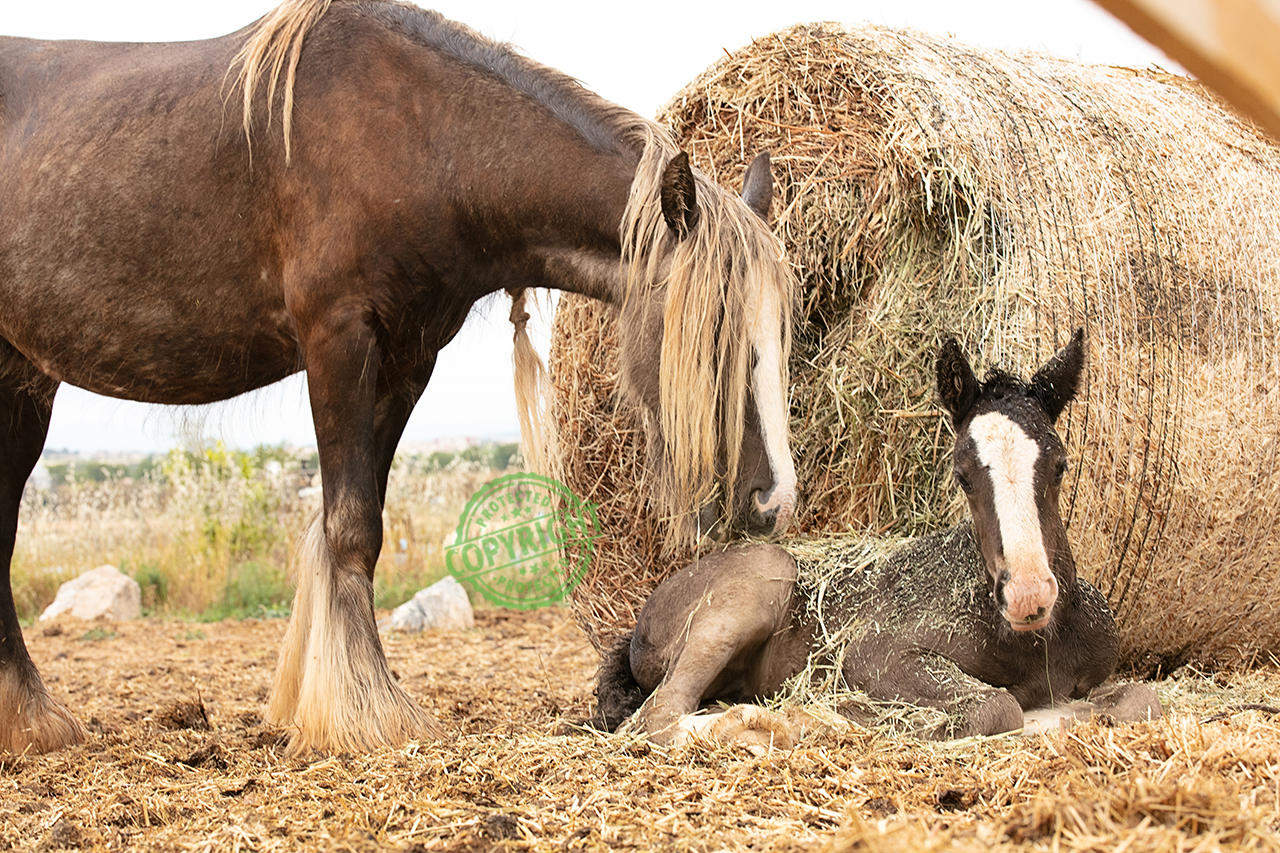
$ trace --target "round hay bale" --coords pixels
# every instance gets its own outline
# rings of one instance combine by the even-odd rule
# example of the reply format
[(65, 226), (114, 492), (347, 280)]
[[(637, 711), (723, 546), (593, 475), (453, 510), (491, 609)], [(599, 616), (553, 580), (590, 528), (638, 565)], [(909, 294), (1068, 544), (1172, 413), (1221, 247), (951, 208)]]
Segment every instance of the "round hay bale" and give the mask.
[[(1280, 264), (1280, 149), (1190, 80), (1159, 72), (1090, 66), (1040, 55), (1011, 55), (916, 32), (814, 24), (771, 35), (723, 59), (673, 99), (662, 114), (704, 171), (733, 186), (753, 152), (771, 149), (781, 188), (774, 215), (802, 288), (791, 363), (793, 448), (804, 499), (796, 527), (807, 536), (851, 530), (913, 536), (963, 519), (966, 511), (948, 472), (949, 427), (935, 401), (932, 360), (942, 338), (955, 334), (975, 360), (1028, 375), (1080, 326), (1087, 328), (1090, 356), (1086, 390), (1058, 423), (1073, 459), (1062, 503), (1080, 572), (1107, 594), (1121, 627), (1124, 663), (1146, 668), (1237, 663), (1280, 649), (1280, 626), (1269, 594), (1280, 586), (1276, 460), (1280, 415)], [(580, 495), (601, 505), (604, 530), (593, 569), (574, 593), (579, 620), (598, 647), (628, 628), (652, 586), (689, 555), (660, 553), (645, 495), (642, 436), (633, 415), (618, 408), (610, 315), (584, 300), (565, 298), (559, 310), (551, 373), (566, 481)]]

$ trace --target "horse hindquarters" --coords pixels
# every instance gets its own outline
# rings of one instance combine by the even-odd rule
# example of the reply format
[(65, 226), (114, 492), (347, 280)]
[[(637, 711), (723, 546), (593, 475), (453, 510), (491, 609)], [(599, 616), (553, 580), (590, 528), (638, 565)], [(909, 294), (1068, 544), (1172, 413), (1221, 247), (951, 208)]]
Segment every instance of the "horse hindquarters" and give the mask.
[[(796, 567), (787, 551), (771, 545), (747, 545), (712, 554), (675, 573), (656, 589), (641, 612), (630, 648), (630, 668), (641, 690), (653, 690), (638, 712), (640, 726), (655, 743), (680, 741), (690, 733), (683, 720), (708, 701), (742, 701), (773, 694), (785, 679), (797, 671), (796, 636), (790, 627)], [(807, 646), (798, 655), (801, 666)]]
[(15, 543), (20, 502), (26, 480), (38, 460), (46, 436), (56, 383), (38, 372), (5, 342), (0, 340), (0, 375), (6, 380), (0, 390), (0, 563), (4, 577), (0, 590), (0, 752), (21, 753), (28, 750), (40, 753), (83, 742), (87, 733), (69, 710), (50, 696), (25, 646), (10, 583), (10, 565)]

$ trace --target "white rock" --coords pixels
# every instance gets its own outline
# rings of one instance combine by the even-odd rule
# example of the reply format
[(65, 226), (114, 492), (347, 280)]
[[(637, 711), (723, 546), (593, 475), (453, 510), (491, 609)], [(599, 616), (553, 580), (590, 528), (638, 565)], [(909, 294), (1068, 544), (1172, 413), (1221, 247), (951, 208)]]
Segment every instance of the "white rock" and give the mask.
[(107, 564), (86, 572), (76, 578), (61, 585), (53, 602), (39, 617), (40, 621), (47, 621), (65, 613), (82, 620), (93, 620), (101, 616), (119, 622), (138, 618), (141, 614), (141, 590), (137, 582), (122, 573), (115, 567)]
[(462, 629), (474, 627), (474, 615), (466, 591), (454, 577), (448, 576), (415, 594), (413, 598), (395, 609), (390, 616), (378, 624), (381, 630), (418, 631), (437, 628), (448, 629)]

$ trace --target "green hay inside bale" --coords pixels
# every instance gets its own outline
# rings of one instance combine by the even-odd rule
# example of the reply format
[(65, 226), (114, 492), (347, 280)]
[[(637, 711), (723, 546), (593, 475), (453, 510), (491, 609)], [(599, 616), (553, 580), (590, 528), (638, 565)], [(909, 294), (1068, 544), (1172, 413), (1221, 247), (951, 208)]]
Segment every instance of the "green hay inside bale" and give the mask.
[[(1280, 150), (1189, 80), (1167, 75), (984, 50), (917, 32), (800, 26), (759, 40), (721, 60), (673, 99), (662, 114), (702, 168), (728, 186), (740, 185), (742, 167), (758, 150), (771, 150), (780, 186), (775, 222), (802, 284), (792, 360), (792, 441), (803, 498), (796, 529), (811, 537), (851, 531), (915, 536), (959, 520), (965, 510), (948, 472), (949, 427), (934, 400), (932, 359), (944, 337), (957, 336), (979, 367), (995, 364), (1027, 376), (1083, 325), (1091, 351), (1085, 390), (1058, 423), (1073, 460), (1061, 503), (1081, 575), (1107, 594), (1121, 627), (1123, 662), (1149, 670), (1193, 662), (1206, 667), (1251, 660), (1280, 647), (1280, 631), (1270, 593), (1280, 579), (1276, 458), (1280, 418), (1277, 251), (1280, 240)], [(567, 298), (562, 304), (552, 368), (556, 411), (569, 487), (589, 490), (605, 483), (619, 525), (599, 543), (595, 569), (574, 594), (578, 616), (596, 644), (627, 629), (651, 587), (689, 555), (661, 555), (653, 547), (638, 420), (617, 405), (616, 378), (603, 348), (585, 359), (576, 349), (612, 337), (607, 311)]]

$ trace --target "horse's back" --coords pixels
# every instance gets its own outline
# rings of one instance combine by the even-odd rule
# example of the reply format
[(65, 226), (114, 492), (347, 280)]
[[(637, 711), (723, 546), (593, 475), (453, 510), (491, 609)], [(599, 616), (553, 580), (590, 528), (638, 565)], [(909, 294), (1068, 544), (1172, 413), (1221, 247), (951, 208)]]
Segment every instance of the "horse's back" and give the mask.
[(0, 334), (48, 375), (110, 395), (163, 402), (205, 403), (274, 381), (296, 368), (296, 346), (278, 286), (279, 272), (269, 264), (271, 241), (261, 190), (268, 179), (269, 169), (251, 170), (235, 107), (224, 105), (224, 78), (242, 36), (200, 42), (147, 44), (42, 41), (0, 37), (0, 223), (0, 296), (6, 304)]

